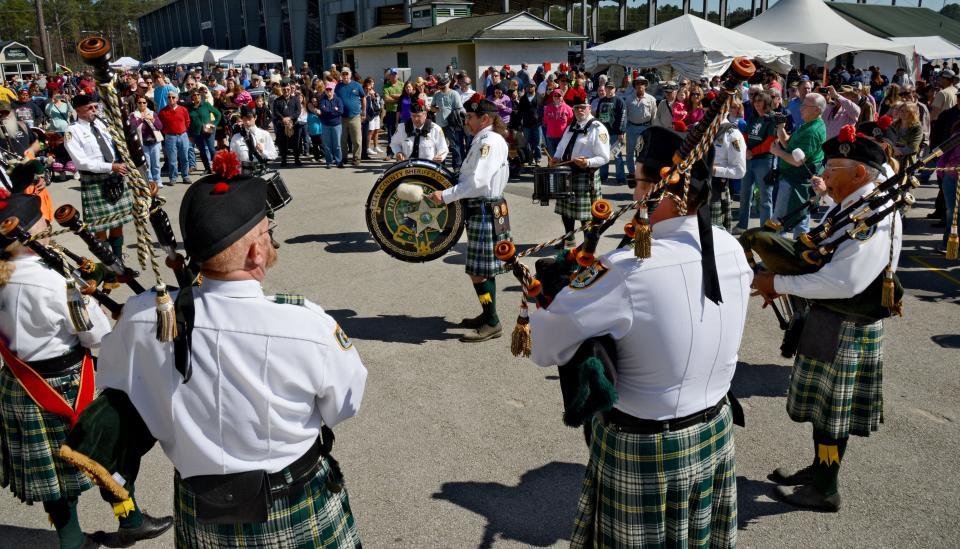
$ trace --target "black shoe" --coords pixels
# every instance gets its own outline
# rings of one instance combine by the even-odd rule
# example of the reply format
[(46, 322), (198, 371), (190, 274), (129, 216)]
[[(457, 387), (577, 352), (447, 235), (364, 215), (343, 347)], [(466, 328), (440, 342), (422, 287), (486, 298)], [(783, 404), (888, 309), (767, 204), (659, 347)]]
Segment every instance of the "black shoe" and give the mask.
[(97, 541), (90, 535), (85, 534), (84, 539), (84, 543), (80, 547), (80, 549), (96, 549), (101, 547), (101, 543)]
[(781, 486), (775, 487), (775, 497), (779, 500), (794, 506), (827, 512), (835, 513), (839, 511), (841, 506), (841, 498), (839, 492), (828, 496), (824, 494), (814, 486), (810, 485), (805, 485), (793, 488)]
[(812, 484), (814, 480), (814, 466), (810, 465), (791, 474), (786, 468), (778, 468), (767, 477), (771, 481), (783, 486), (795, 486), (799, 485)]
[(92, 540), (99, 544), (109, 547), (130, 547), (139, 541), (151, 539), (158, 537), (163, 534), (173, 526), (173, 518), (170, 516), (155, 518), (143, 512), (143, 522), (139, 528), (120, 528), (117, 532), (109, 533), (98, 531), (91, 536)]
[(343, 163), (339, 163), (338, 165), (337, 163), (337, 168), (342, 169), (344, 168), (344, 164)]
[(458, 327), (466, 328), (471, 329), (475, 329), (479, 328), (484, 324), (485, 320), (485, 315), (481, 313), (481, 314), (475, 317), (471, 318), (463, 318)]
[(460, 338), (460, 342), (480, 342), (501, 337), (502, 333), (502, 328), (500, 323), (495, 326), (491, 326), (484, 324), (480, 327), (467, 333)]
[(926, 215), (927, 220), (928, 219), (942, 219), (944, 215), (943, 212), (934, 211)]

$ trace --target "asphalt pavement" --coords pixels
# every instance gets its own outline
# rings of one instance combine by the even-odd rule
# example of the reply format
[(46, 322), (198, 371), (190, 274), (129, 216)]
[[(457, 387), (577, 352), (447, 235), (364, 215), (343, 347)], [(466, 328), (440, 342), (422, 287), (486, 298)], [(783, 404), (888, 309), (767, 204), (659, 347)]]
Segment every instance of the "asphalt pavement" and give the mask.
[[(371, 548), (463, 548), (562, 547), (568, 544), (587, 453), (580, 431), (563, 426), (557, 368), (542, 368), (510, 354), (509, 339), (520, 300), (520, 287), (510, 274), (498, 278), (498, 307), (506, 337), (478, 344), (460, 343), (457, 322), (480, 312), (474, 292), (464, 272), (465, 239), (443, 258), (424, 264), (403, 263), (380, 251), (367, 232), (362, 206), (384, 164), (366, 161), (362, 167), (328, 170), (311, 164), (281, 171), (294, 199), (278, 216), (279, 260), (265, 282), (266, 291), (302, 293), (325, 308), (353, 339), (370, 373), (360, 415), (339, 426), (334, 454), (342, 465), (363, 544)], [(790, 422), (784, 408), (791, 362), (778, 354), (782, 334), (771, 311), (761, 309), (758, 297), (752, 301), (733, 389), (745, 407), (747, 428), (736, 430), (740, 546), (800, 548), (957, 547), (960, 530), (955, 514), (960, 496), (960, 429), (960, 327), (960, 262), (949, 262), (938, 253), (926, 219), (936, 188), (924, 186), (908, 219), (900, 272), (907, 290), (903, 317), (885, 321), (884, 423), (874, 437), (852, 439), (841, 470), (842, 511), (834, 515), (798, 510), (773, 500), (767, 474), (778, 466), (803, 466), (812, 459), (811, 427)], [(56, 535), (39, 505), (26, 506), (4, 491), (0, 495), (0, 548), (56, 547)], [(513, 237), (520, 244), (535, 244), (563, 233), (553, 208), (530, 203), (532, 183), (526, 179), (508, 186)], [(157, 446), (143, 461), (136, 492), (140, 505), (154, 516), (173, 513), (172, 466)], [(93, 489), (80, 498), (80, 519), (85, 532), (117, 527), (110, 509)], [(52, 186), (54, 202), (80, 205), (78, 182), (72, 180)], [(185, 184), (162, 190), (174, 225)], [(628, 187), (609, 185), (603, 193), (619, 204), (629, 199)], [(138, 547), (173, 547), (173, 532)], [(75, 251), (87, 251), (72, 234), (56, 238)], [(621, 234), (604, 236), (600, 251), (613, 249)], [(128, 246), (134, 241), (132, 228), (126, 229)], [(136, 262), (132, 246), (128, 262)], [(166, 270), (165, 283), (175, 278)]]

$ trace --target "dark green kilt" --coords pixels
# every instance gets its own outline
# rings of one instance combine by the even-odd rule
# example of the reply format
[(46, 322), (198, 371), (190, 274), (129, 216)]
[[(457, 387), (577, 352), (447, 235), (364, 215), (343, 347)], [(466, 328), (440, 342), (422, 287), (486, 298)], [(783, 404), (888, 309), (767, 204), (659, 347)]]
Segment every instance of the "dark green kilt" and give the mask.
[(598, 170), (594, 170), (590, 172), (574, 170), (572, 175), (574, 196), (572, 199), (556, 199), (555, 208), (555, 213), (581, 221), (589, 221), (593, 219), (592, 212), (592, 203), (602, 197), (601, 190), (601, 183)]
[(882, 344), (883, 334), (882, 321), (860, 324), (848, 321), (841, 322), (835, 355), (832, 360), (810, 356), (811, 352), (804, 352), (804, 335), (793, 366), (786, 406), (790, 418), (797, 422), (811, 422), (816, 429), (835, 439), (846, 438), (850, 435), (867, 436), (878, 429), (883, 420), (882, 371)]
[[(0, 367), (0, 474), (0, 487), (9, 487), (12, 493), (22, 501), (29, 503), (51, 501), (66, 497), (76, 497), (94, 485), (80, 470), (60, 459), (58, 452), (70, 429), (69, 419), (40, 410), (7, 367)], [(72, 406), (78, 394), (81, 364), (79, 362), (62, 376), (46, 378), (47, 382), (62, 395)]]
[(506, 239), (512, 241), (509, 231), (495, 238), (493, 231), (493, 216), (487, 203), (496, 199), (469, 199), (466, 204), (467, 208), (466, 228), (467, 232), (467, 255), (465, 269), (468, 275), (489, 278), (505, 272), (504, 263), (495, 258), (494, 249), (498, 240)]
[[(122, 197), (115, 203), (110, 203), (104, 195), (102, 182), (108, 178), (111, 174), (97, 174), (93, 175), (81, 175), (81, 197), (84, 222), (92, 232), (107, 230), (117, 227), (121, 227), (125, 224), (133, 220), (133, 194), (130, 188), (125, 183)], [(98, 220), (108, 216), (121, 215), (119, 219), (107, 222), (99, 222)]]
[(195, 496), (177, 475), (174, 490), (175, 539), (177, 548), (204, 549), (344, 548), (360, 548), (361, 544), (350, 506), (346, 486), (338, 493), (331, 493), (326, 486), (326, 479), (329, 472), (329, 462), (323, 457), (318, 474), (299, 491), (287, 497), (280, 497), (273, 500), (267, 521), (262, 523), (244, 523), (231, 525), (201, 524), (197, 521), (194, 509)]
[(608, 428), (596, 417), (592, 421), (592, 440), (591, 453), (581, 491), (570, 548), (709, 547), (722, 548), (735, 546), (737, 531), (737, 505), (733, 425), (730, 407), (726, 406), (714, 420), (679, 431), (652, 435), (622, 433)]
[(711, 220), (711, 224), (723, 228), (729, 232), (732, 231), (733, 225), (730, 190), (728, 184), (724, 184), (718, 196), (711, 195), (710, 208)]

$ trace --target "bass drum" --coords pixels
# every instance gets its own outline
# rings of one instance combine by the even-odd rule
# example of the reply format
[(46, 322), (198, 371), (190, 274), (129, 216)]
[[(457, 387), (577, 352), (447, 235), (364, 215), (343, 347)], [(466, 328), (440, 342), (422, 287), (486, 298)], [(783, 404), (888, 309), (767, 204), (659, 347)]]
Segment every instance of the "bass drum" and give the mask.
[(456, 184), (456, 177), (440, 164), (426, 159), (411, 159), (393, 165), (384, 172), (374, 185), (365, 204), (365, 218), (369, 232), (383, 251), (396, 258), (408, 262), (427, 262), (442, 256), (459, 241), (465, 227), (465, 211), (460, 201), (444, 205), (437, 205), (425, 199), (415, 203), (400, 199), (397, 195), (397, 188), (403, 183), (420, 186), (425, 196), (437, 190), (444, 190)]

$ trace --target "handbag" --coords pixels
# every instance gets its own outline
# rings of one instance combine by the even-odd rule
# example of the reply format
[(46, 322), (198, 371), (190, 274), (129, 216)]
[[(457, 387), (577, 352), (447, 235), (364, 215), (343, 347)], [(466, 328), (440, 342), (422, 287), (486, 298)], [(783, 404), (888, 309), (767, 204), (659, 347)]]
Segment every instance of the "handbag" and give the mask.
[(194, 492), (196, 519), (201, 524), (261, 523), (266, 521), (271, 507), (270, 488), (267, 473), (261, 469), (247, 472), (223, 475), (210, 475), (191, 477), (182, 481)]

